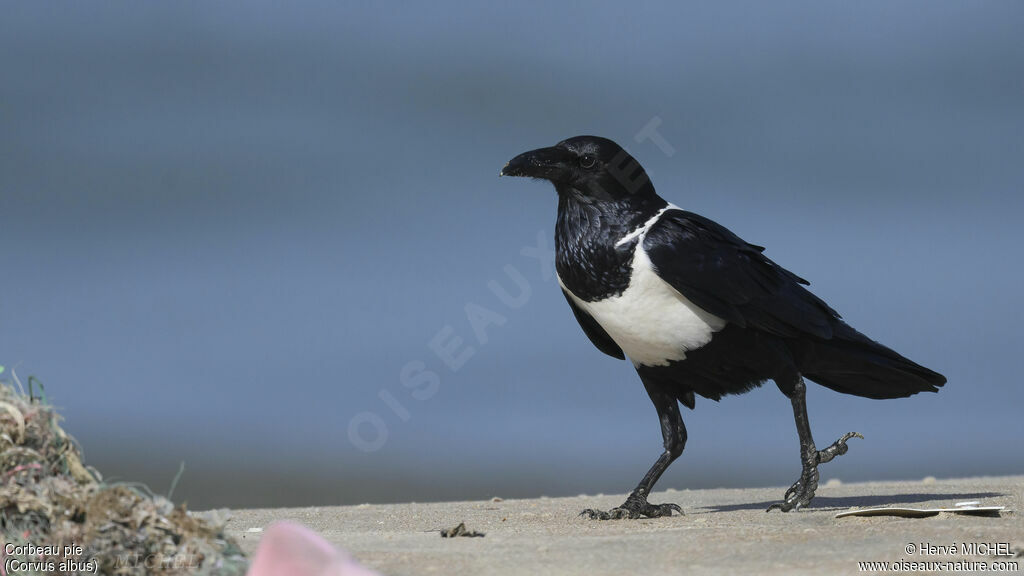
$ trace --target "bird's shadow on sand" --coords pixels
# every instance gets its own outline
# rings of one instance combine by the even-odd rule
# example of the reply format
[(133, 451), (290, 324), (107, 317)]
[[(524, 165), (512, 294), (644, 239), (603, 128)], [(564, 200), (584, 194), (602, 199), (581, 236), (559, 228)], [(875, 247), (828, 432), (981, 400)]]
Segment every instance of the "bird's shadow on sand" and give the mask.
[[(944, 501), (950, 500), (956, 502), (975, 500), (1005, 496), (1006, 494), (991, 492), (978, 492), (974, 493), (920, 493), (858, 496), (848, 497), (815, 497), (808, 510), (837, 509), (844, 509), (854, 507), (875, 507), (893, 505), (905, 505), (923, 502)], [(780, 500), (716, 506), (711, 506), (704, 509), (709, 512), (722, 512), (760, 509), (765, 510), (771, 505), (781, 501), (781, 492)]]

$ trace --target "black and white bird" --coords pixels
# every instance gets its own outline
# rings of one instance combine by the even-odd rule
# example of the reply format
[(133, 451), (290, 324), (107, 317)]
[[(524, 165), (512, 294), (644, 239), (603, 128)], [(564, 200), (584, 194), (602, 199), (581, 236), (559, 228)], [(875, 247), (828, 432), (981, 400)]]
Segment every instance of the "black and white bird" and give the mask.
[(632, 361), (659, 415), (665, 450), (621, 506), (608, 511), (586, 510), (582, 513), (599, 519), (670, 516), (678, 504), (650, 504), (647, 497), (663, 472), (682, 453), (687, 437), (678, 402), (693, 410), (696, 395), (718, 401), (723, 395), (744, 393), (771, 379), (791, 401), (799, 437), (802, 466), (800, 477), (773, 508), (788, 511), (806, 506), (816, 493), (819, 465), (847, 452), (847, 440), (860, 434), (850, 432), (823, 450), (816, 449), (807, 417), (804, 377), (840, 393), (879, 399), (906, 397), (922, 391), (936, 391), (946, 379), (865, 336), (844, 322), (838, 313), (804, 287), (809, 283), (764, 256), (762, 247), (748, 243), (714, 221), (679, 208), (658, 196), (645, 171), (629, 153), (609, 139), (580, 135), (551, 146), (520, 154), (507, 163), (500, 175), (548, 179), (557, 190), (556, 271), (564, 296), (585, 334), (602, 353)]

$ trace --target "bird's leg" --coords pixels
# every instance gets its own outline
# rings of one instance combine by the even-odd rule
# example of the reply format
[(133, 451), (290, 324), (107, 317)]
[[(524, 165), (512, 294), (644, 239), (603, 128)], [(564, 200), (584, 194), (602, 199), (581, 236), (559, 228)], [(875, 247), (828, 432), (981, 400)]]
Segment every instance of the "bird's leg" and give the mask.
[(806, 386), (799, 376), (790, 396), (800, 443), (802, 469), (800, 477), (787, 491), (782, 502), (772, 504), (767, 511), (777, 509), (786, 512), (807, 506), (813, 498), (818, 485), (819, 475), (817, 466), (847, 452), (848, 448), (846, 442), (853, 437), (864, 438), (861, 434), (854, 432), (847, 433), (822, 451), (816, 449), (810, 428), (806, 405)]
[(645, 385), (659, 415), (663, 437), (665, 450), (621, 506), (605, 511), (590, 509), (583, 510), (580, 515), (585, 515), (593, 519), (607, 520), (612, 519), (636, 519), (642, 516), (651, 517), (671, 516), (673, 511), (683, 514), (681, 507), (674, 503), (660, 504), (651, 504), (646, 500), (654, 485), (673, 461), (682, 453), (687, 437), (686, 431), (679, 410), (677, 399), (667, 394), (656, 385), (648, 384), (645, 380)]

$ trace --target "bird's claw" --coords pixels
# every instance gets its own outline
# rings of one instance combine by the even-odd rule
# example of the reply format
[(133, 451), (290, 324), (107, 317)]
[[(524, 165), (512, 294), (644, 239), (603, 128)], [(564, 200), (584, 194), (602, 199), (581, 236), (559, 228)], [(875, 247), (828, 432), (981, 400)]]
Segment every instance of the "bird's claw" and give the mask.
[[(784, 500), (789, 500), (791, 496), (800, 491), (803, 487), (803, 475), (801, 475), (801, 478), (796, 481), (786, 492), (784, 496)], [(773, 504), (773, 506), (777, 506), (777, 504)]]
[(793, 511), (798, 510), (803, 507), (804, 503), (800, 501), (791, 501), (787, 500), (782, 502), (774, 503), (765, 511), (769, 512), (776, 509), (785, 512)]
[(668, 503), (655, 505), (644, 501), (640, 502), (628, 500), (622, 506), (606, 511), (591, 509), (584, 509), (579, 516), (587, 516), (593, 520), (639, 519), (641, 517), (655, 518), (672, 516), (673, 510), (683, 516), (682, 508), (678, 505), (673, 503)]
[[(847, 441), (854, 437), (864, 439), (860, 433), (850, 432), (840, 438), (824, 450), (812, 452), (813, 456), (807, 456), (814, 461), (805, 461), (800, 478), (786, 491), (782, 502), (775, 503), (769, 506), (767, 511), (778, 510), (785, 512), (801, 509), (809, 504), (814, 497), (818, 484), (819, 474), (817, 468), (818, 464), (828, 462), (837, 456), (844, 454), (848, 451)], [(813, 450), (813, 446), (809, 447)]]
[(861, 439), (865, 438), (860, 433), (854, 432), (849, 432), (841, 437), (831, 445), (823, 450), (817, 452), (817, 459), (818, 463), (824, 463), (830, 461), (835, 457), (844, 454), (848, 451), (848, 447), (846, 443), (851, 438), (856, 437)]
[(779, 510), (783, 512), (788, 512), (794, 510), (798, 510), (810, 503), (814, 496), (817, 487), (819, 475), (816, 466), (809, 467), (805, 465), (800, 477), (787, 491), (782, 502), (772, 504), (766, 511)]

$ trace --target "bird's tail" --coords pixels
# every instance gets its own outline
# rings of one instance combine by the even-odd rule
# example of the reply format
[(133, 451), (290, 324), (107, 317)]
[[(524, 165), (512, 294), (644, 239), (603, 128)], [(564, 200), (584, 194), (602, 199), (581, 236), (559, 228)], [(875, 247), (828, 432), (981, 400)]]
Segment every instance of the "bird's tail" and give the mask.
[(936, 392), (947, 381), (944, 376), (917, 364), (885, 346), (872, 340), (841, 321), (835, 328), (832, 339), (809, 341), (802, 351), (801, 371), (804, 376), (822, 385), (839, 392), (875, 399), (884, 399), (905, 397), (924, 391)]

